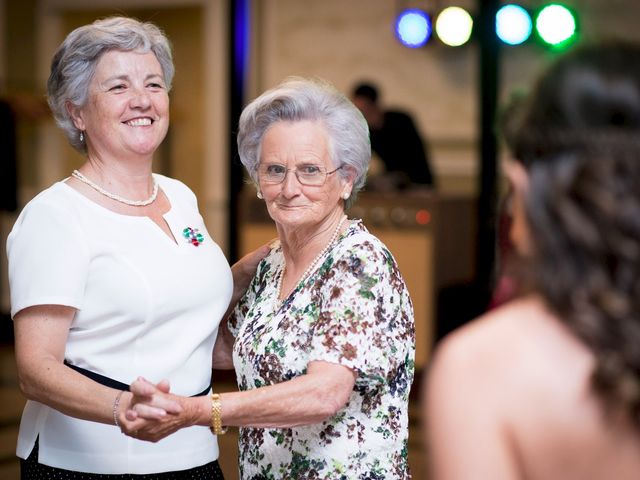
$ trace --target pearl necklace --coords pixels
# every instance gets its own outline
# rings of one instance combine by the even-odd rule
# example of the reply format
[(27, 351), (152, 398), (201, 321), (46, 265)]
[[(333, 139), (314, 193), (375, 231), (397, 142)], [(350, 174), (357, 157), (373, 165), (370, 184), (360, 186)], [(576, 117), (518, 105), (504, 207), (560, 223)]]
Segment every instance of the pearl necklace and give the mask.
[(91, 187), (100, 193), (112, 199), (127, 205), (134, 206), (146, 206), (154, 202), (158, 193), (158, 183), (152, 174), (153, 187), (153, 191), (150, 197), (144, 200), (130, 200), (107, 191), (89, 179), (77, 170), (74, 170), (71, 175)]
[[(331, 248), (338, 237), (342, 226), (347, 217), (345, 214), (336, 227), (328, 243), (314, 259), (310, 264), (296, 283), (295, 285), (298, 285), (308, 278), (311, 274), (316, 269), (322, 258)], [(276, 297), (278, 309), (285, 299), (282, 298), (282, 289), (283, 281), (286, 271), (286, 265), (284, 265), (277, 286), (277, 297)]]

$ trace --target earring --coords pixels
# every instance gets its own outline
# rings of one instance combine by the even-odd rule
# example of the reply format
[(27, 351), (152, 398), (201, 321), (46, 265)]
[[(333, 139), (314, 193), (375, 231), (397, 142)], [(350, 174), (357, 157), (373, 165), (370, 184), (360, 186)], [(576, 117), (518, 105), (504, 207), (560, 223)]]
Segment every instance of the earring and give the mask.
[(80, 143), (83, 143), (84, 141), (84, 132), (82, 131), (80, 131), (79, 136)]
[(349, 192), (344, 192), (346, 193), (343, 193), (342, 197), (345, 201), (346, 200), (350, 197), (350, 193)]
[(257, 198), (259, 199), (263, 199), (263, 195), (262, 195), (261, 191), (258, 190), (257, 193)]

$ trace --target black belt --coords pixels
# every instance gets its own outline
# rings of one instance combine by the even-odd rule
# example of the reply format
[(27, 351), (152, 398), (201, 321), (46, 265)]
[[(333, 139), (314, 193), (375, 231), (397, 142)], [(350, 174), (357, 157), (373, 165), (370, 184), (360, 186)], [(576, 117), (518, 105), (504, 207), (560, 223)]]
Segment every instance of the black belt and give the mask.
[[(129, 385), (97, 373), (71, 364), (65, 359), (64, 364), (69, 367), (81, 374), (91, 379), (96, 382), (108, 387), (120, 390), (130, 391)], [(192, 395), (192, 397), (204, 396), (208, 394), (211, 386), (207, 386), (205, 390), (195, 395)]]

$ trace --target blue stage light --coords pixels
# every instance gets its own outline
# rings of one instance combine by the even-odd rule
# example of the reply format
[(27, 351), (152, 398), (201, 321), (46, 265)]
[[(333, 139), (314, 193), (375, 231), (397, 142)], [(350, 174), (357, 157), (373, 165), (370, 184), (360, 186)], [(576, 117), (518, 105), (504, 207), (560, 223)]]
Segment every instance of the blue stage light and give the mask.
[(396, 21), (396, 34), (401, 43), (406, 46), (413, 48), (420, 47), (427, 43), (431, 35), (432, 29), (431, 20), (425, 12), (415, 9), (409, 9), (402, 12), (398, 17)]
[(496, 16), (496, 34), (503, 42), (512, 45), (518, 45), (524, 42), (531, 36), (533, 25), (531, 17), (527, 11), (521, 6), (512, 4), (508, 4), (499, 9)]

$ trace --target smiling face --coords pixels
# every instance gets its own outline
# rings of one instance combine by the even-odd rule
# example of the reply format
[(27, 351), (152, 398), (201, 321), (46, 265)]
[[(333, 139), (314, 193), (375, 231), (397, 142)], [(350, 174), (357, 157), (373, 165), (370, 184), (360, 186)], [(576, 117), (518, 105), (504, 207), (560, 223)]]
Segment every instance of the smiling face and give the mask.
[(161, 67), (156, 57), (152, 52), (142, 53), (113, 50), (104, 53), (98, 62), (90, 84), (87, 104), (81, 107), (68, 106), (76, 127), (86, 133), (88, 154), (102, 158), (111, 158), (150, 157), (165, 137), (169, 121), (169, 101)]
[(342, 214), (343, 208), (342, 195), (351, 192), (353, 181), (343, 179), (338, 172), (327, 175), (324, 185), (318, 186), (303, 185), (299, 182), (293, 169), (297, 168), (318, 166), (329, 172), (337, 169), (330, 157), (327, 131), (320, 122), (304, 120), (294, 122), (280, 121), (272, 125), (264, 135), (261, 146), (260, 165), (280, 165), (290, 170), (282, 182), (277, 184), (269, 183), (259, 177), (259, 186), (271, 218), (284, 229), (297, 228), (307, 228), (312, 230), (335, 214)]

